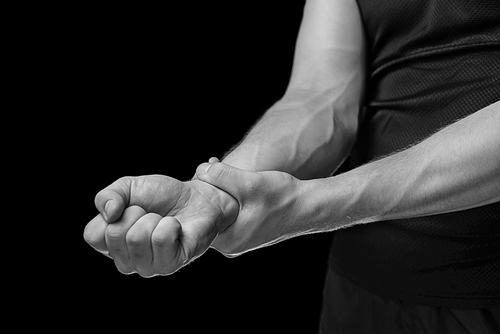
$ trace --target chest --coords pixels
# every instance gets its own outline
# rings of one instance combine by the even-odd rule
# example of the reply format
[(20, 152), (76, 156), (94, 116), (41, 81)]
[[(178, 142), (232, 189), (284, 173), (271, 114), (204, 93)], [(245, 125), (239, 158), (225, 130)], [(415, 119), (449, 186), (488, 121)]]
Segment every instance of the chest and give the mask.
[(460, 44), (479, 43), (487, 39), (493, 39), (500, 40), (500, 1), (496, 0), (357, 0), (364, 23), (369, 50), (373, 60), (417, 53), (427, 49), (433, 49), (443, 47), (453, 47)]

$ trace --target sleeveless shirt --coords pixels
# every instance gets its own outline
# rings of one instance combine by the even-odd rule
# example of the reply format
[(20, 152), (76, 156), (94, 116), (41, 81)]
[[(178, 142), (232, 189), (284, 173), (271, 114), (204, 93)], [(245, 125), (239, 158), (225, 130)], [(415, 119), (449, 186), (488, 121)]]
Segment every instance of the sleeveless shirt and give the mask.
[[(351, 155), (351, 168), (402, 149), (425, 139), (445, 126), (500, 100), (500, 0), (357, 0), (366, 30), (368, 61), (367, 94), (357, 142)], [(391, 298), (419, 304), (458, 308), (481, 308), (500, 307), (500, 202), (468, 210), (418, 218), (388, 221), (356, 226), (335, 232), (330, 255), (330, 266), (339, 273), (366, 290)]]

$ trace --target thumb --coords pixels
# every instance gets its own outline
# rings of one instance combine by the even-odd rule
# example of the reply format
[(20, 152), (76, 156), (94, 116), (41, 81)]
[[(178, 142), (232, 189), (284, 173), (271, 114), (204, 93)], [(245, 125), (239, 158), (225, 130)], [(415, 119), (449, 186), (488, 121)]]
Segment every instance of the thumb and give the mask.
[(114, 182), (110, 185), (99, 192), (95, 198), (95, 205), (97, 209), (108, 223), (111, 223), (117, 220), (122, 214), (124, 210), (128, 205), (130, 197), (131, 179), (127, 177), (123, 177)]
[(237, 199), (241, 203), (247, 191), (255, 190), (258, 173), (244, 170), (222, 163), (214, 162), (216, 163), (204, 163), (199, 166), (196, 171), (196, 175), (198, 179), (214, 186), (228, 193)]

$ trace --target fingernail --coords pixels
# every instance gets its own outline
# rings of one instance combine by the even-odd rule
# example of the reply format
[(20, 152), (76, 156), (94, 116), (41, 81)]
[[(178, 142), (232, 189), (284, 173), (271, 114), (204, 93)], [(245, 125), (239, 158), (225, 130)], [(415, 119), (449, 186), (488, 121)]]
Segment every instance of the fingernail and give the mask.
[(209, 159), (209, 163), (221, 162), (220, 161), (217, 157), (216, 157), (212, 157)]
[(207, 173), (213, 164), (208, 164), (208, 166), (206, 166), (205, 170), (204, 168), (204, 173)]
[(205, 164), (203, 164), (198, 167), (197, 172), (198, 175), (202, 175), (208, 172), (208, 171), (212, 165), (213, 164), (207, 163)]
[(103, 217), (107, 222), (108, 220), (108, 216), (110, 208), (110, 207), (112, 200), (109, 200), (105, 203), (104, 208), (102, 212)]

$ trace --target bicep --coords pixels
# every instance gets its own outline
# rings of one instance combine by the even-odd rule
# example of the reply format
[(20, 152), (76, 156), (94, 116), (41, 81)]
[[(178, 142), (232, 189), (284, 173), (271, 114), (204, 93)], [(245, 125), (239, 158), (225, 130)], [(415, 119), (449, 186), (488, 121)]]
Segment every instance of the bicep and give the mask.
[(304, 99), (313, 104), (329, 104), (338, 110), (335, 116), (349, 124), (357, 125), (358, 115), (362, 98), (365, 76), (365, 41), (363, 25), (358, 6), (355, 0), (307, 0), (295, 50), (293, 69), (286, 95), (290, 98)]

